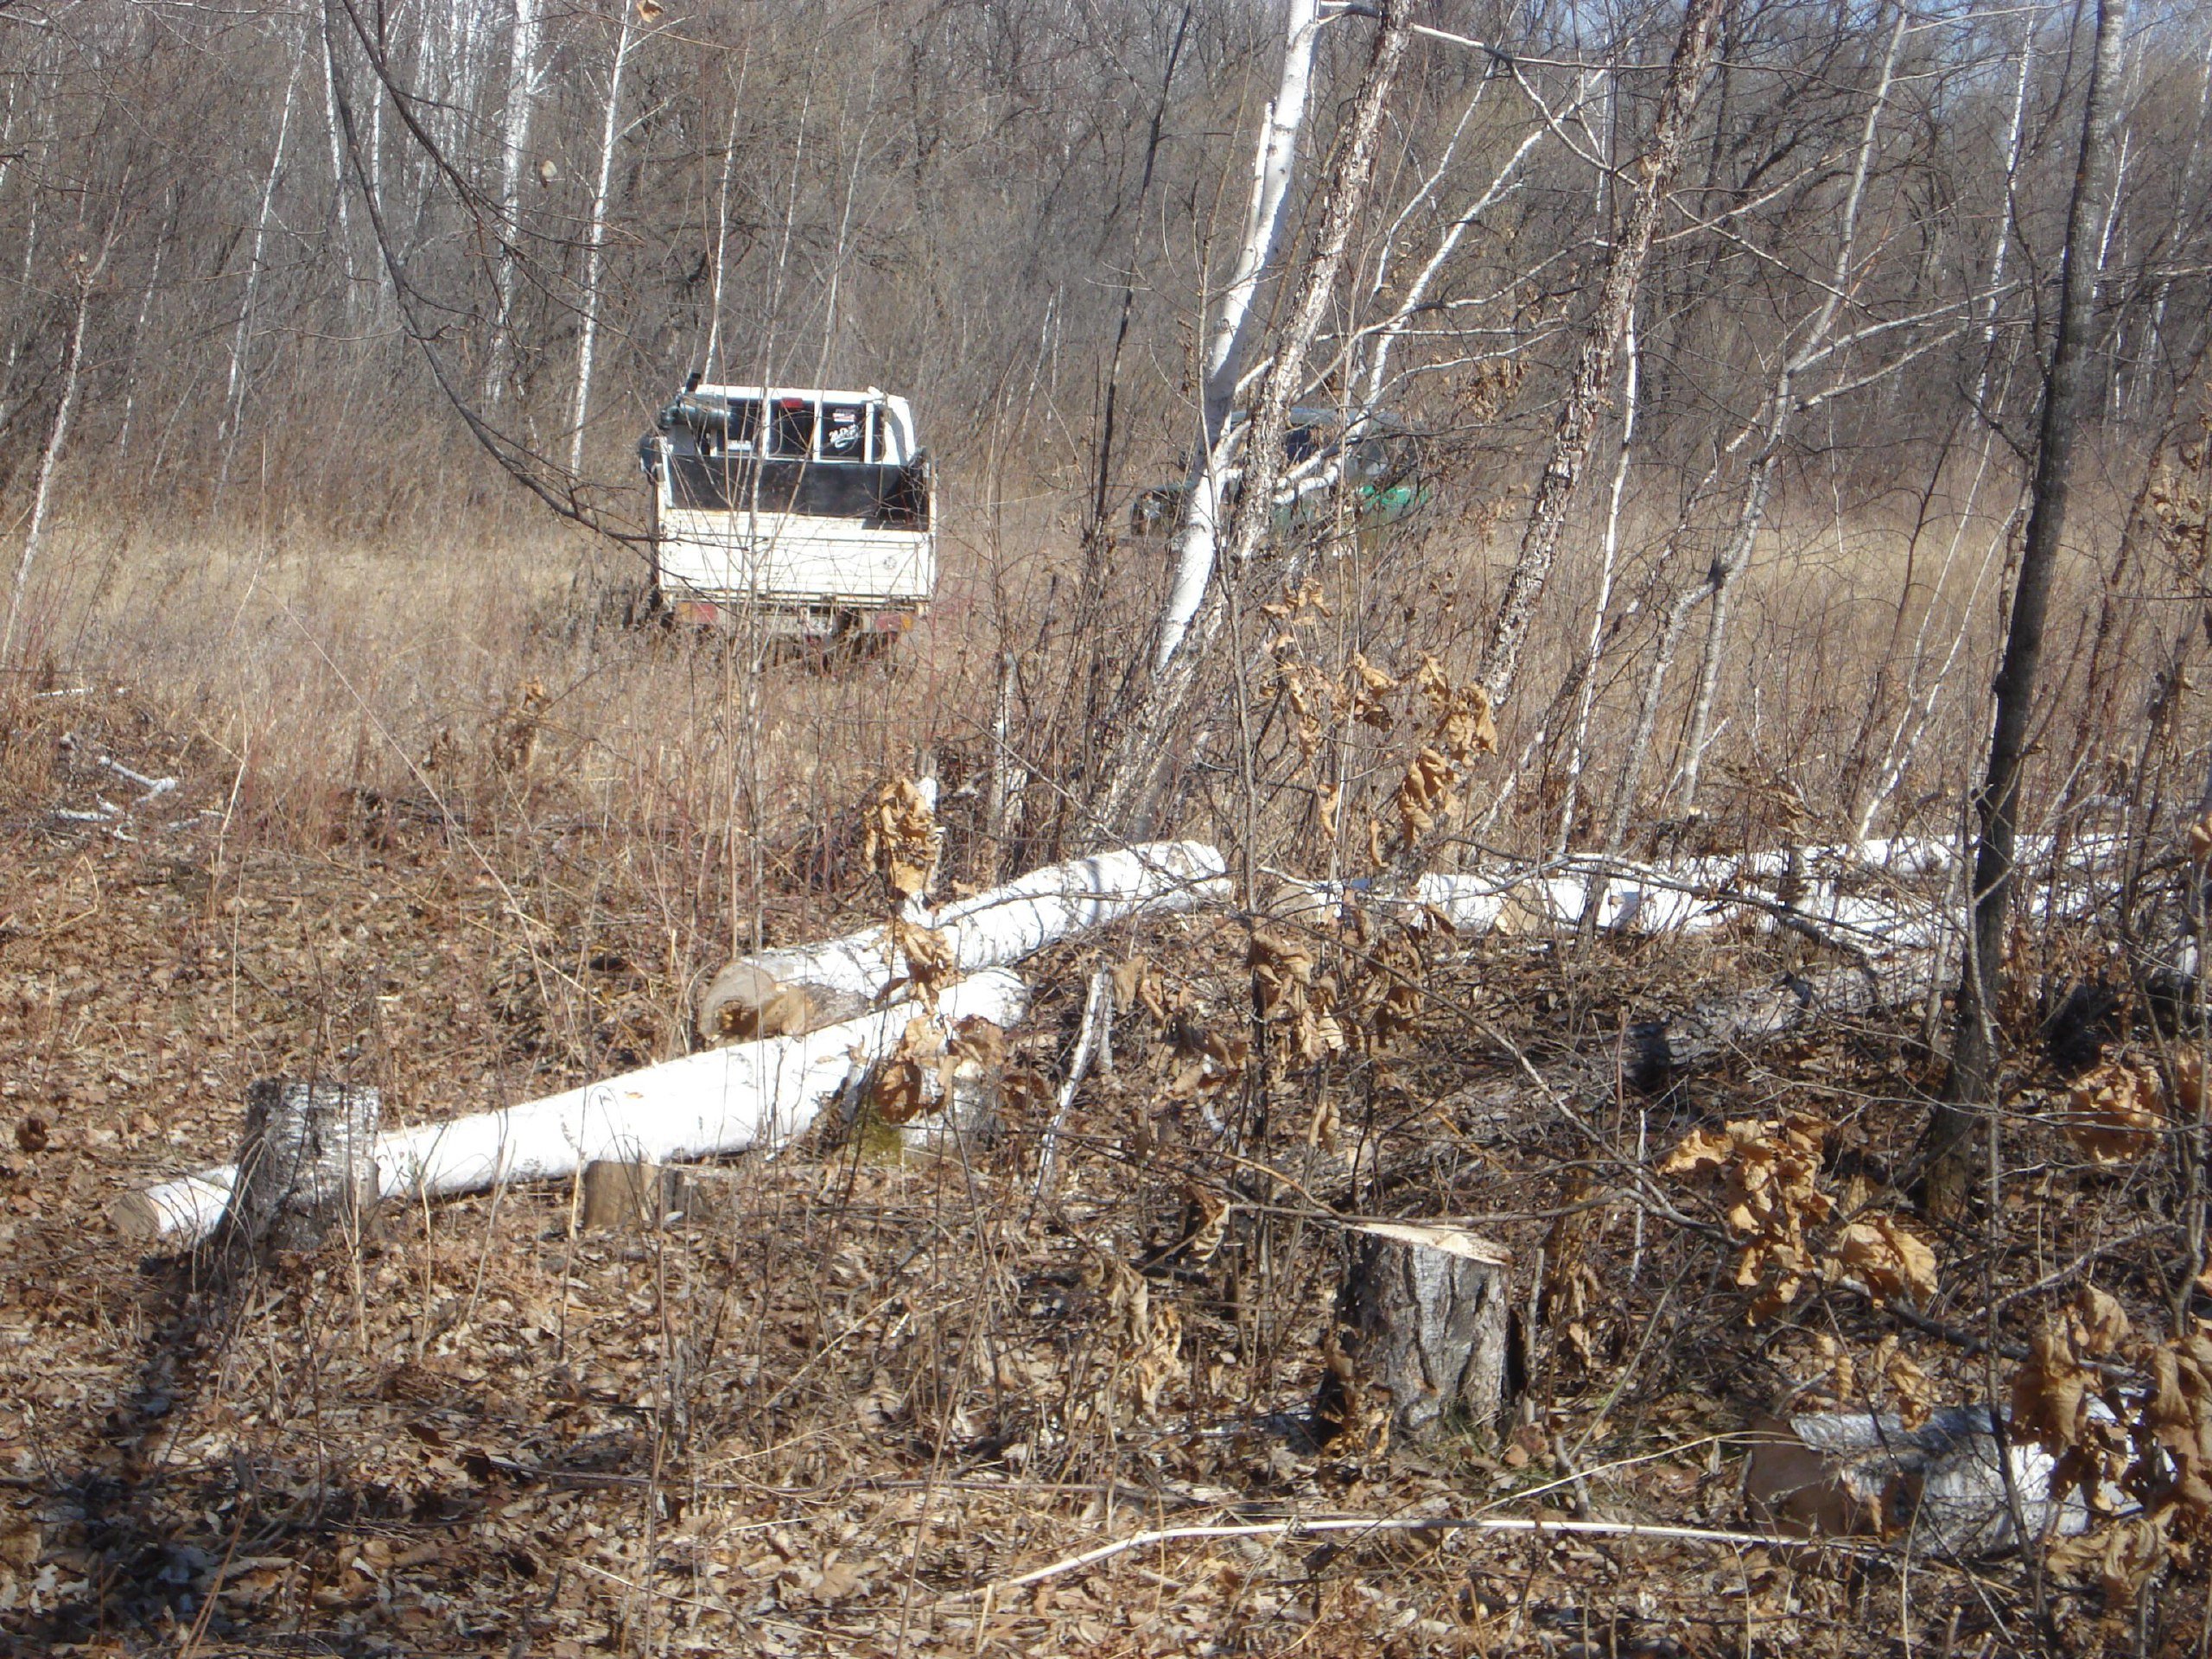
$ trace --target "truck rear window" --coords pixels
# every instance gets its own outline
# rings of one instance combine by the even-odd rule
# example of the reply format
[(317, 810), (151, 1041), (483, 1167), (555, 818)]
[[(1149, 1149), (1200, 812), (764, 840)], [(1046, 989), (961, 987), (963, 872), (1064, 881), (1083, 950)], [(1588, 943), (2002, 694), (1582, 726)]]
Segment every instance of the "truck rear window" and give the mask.
[(780, 458), (803, 459), (811, 456), (816, 423), (816, 407), (810, 400), (796, 398), (779, 398), (774, 401), (774, 435), (771, 454)]
[(893, 465), (855, 463), (829, 466), (776, 459), (757, 461), (741, 456), (715, 457), (675, 454), (669, 458), (668, 489), (672, 506), (700, 512), (784, 513), (856, 520), (874, 528), (915, 530), (926, 528), (926, 494), (912, 469)]

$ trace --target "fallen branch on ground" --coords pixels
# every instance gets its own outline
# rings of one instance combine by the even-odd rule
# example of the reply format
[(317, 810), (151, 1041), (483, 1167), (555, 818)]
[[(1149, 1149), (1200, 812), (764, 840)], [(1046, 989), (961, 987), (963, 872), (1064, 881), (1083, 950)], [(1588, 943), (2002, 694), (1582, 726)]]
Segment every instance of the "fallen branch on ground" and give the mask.
[(951, 1602), (990, 1598), (1101, 1563), (1134, 1550), (1180, 1541), (1360, 1532), (1440, 1532), (1460, 1530), (1591, 1535), (1711, 1543), (1735, 1548), (1840, 1548), (1856, 1554), (1879, 1553), (1823, 1539), (1639, 1522), (1505, 1516), (1446, 1517), (1328, 1516), (1229, 1524), (1156, 1529), (1131, 1535), (1020, 1575), (949, 1598)]

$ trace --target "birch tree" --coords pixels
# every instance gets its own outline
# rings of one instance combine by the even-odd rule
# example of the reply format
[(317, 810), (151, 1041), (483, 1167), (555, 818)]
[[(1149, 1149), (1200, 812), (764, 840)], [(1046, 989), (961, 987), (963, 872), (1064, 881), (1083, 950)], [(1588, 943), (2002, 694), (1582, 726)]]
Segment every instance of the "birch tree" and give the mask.
[[(616, 43), (608, 80), (598, 166), (588, 221), (585, 275), (580, 309), (581, 327), (568, 470), (572, 478), (581, 475), (594, 371), (604, 267), (607, 210), (615, 148), (621, 131), (621, 91), (633, 40), (632, 0), (616, 0), (620, 9)], [(656, 0), (639, 0), (639, 4), (652, 3), (655, 16), (660, 10)]]
[(79, 249), (71, 262), (73, 295), (73, 317), (60, 366), (59, 397), (36, 467), (28, 524), (12, 583), (4, 625), (0, 625), (0, 665), (11, 661), (22, 605), (47, 531), (60, 461), (67, 445), (84, 376), (86, 335), (94, 292), (105, 275), (115, 247), (120, 216), (111, 223), (95, 253)]
[[(1337, 158), (1322, 190), (1319, 244), (1301, 270), (1288, 321), (1267, 367), (1243, 442), (1243, 464), (1229, 540), (1230, 580), (1243, 573), (1271, 527), (1291, 402), (1301, 384), (1306, 355), (1336, 289), (1354, 224), (1363, 205), (1373, 171), (1376, 140), (1410, 32), (1408, 0), (1385, 0), (1370, 59), (1338, 143)], [(1217, 593), (1198, 640), (1185, 640), (1192, 613), (1207, 592), (1205, 581), (1188, 592), (1179, 557), (1178, 575), (1159, 626), (1162, 638), (1173, 628), (1183, 644), (1176, 652), (1154, 652), (1153, 677), (1142, 708), (1113, 759), (1093, 810), (1108, 829), (1135, 835), (1150, 816), (1152, 791), (1159, 774), (1160, 740), (1178, 719), (1196, 681), (1200, 659), (1223, 612)], [(1217, 500), (1224, 468), (1211, 467)]]
[(1151, 666), (1154, 677), (1164, 675), (1179, 652), (1204, 601), (1216, 564), (1223, 499), (1239, 435), (1230, 431), (1228, 420), (1243, 376), (1256, 323), (1255, 300), (1279, 246), (1311, 89), (1313, 57), (1323, 18), (1319, 0), (1290, 0), (1283, 61), (1277, 90), (1263, 111), (1242, 241), (1208, 333), (1201, 378), (1199, 444), (1187, 481), (1183, 513), (1174, 540), (1173, 578), (1154, 636)]
[(217, 482), (218, 497), (226, 484), (242, 420), (247, 385), (253, 321), (263, 274), (276, 189), (286, 156), (302, 51), (295, 51), (286, 85), (269, 168), (261, 190), (244, 292), (232, 340), (226, 391), (226, 413), (221, 430), (224, 439), (222, 462)]
[(496, 406), (503, 399), (511, 376), (522, 193), (537, 85), (537, 0), (514, 0), (505, 102), (501, 125), (499, 231), (495, 273), (496, 306), (483, 392), (487, 404)]

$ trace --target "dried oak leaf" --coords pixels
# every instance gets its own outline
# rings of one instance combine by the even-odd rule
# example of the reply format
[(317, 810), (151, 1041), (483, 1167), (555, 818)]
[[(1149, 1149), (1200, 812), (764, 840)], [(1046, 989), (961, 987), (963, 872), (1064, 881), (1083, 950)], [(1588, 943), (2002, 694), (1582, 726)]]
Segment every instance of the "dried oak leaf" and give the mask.
[(1262, 930), (1254, 931), (1248, 947), (1247, 965), (1252, 973), (1257, 1010), (1263, 1020), (1287, 1019), (1304, 1005), (1306, 991), (1313, 983), (1316, 963), (1313, 955), (1301, 944)]
[(1937, 1386), (1913, 1360), (1901, 1351), (1896, 1336), (1887, 1336), (1878, 1344), (1872, 1367), (1891, 1387), (1898, 1402), (1900, 1419), (1907, 1429), (1916, 1429), (1928, 1421), (1941, 1397)]
[(1424, 747), (1413, 757), (1397, 789), (1395, 799), (1402, 838), (1409, 844), (1432, 831), (1439, 820), (1449, 818), (1457, 810), (1459, 802), (1452, 790), (1453, 771), (1447, 757), (1434, 747)]
[(2098, 1065), (2073, 1085), (2063, 1128), (2074, 1144), (2099, 1165), (2137, 1158), (2156, 1148), (2166, 1123), (2162, 1089), (2155, 1069), (2140, 1062), (2117, 1059)]
[(2031, 1342), (2031, 1358), (2014, 1376), (2012, 1392), (2013, 1432), (2031, 1437), (2058, 1460), (2051, 1478), (2054, 1491), (2081, 1491), (2094, 1508), (2130, 1464), (2128, 1437), (2110, 1409), (2100, 1409), (2096, 1376), (2084, 1360), (2113, 1352), (2129, 1337), (2129, 1322), (2114, 1299), (2092, 1287), (2084, 1287), (2067, 1313), (2043, 1319)]
[(2047, 1567), (2056, 1576), (2078, 1582), (2095, 1581), (2110, 1602), (2130, 1604), (2167, 1556), (2167, 1543), (2162, 1520), (2133, 1517), (2080, 1537), (2056, 1541), (2046, 1555)]
[(1384, 698), (1398, 683), (1387, 673), (1370, 664), (1363, 653), (1354, 652), (1346, 682), (1352, 714), (1358, 721), (1381, 730), (1389, 730), (1394, 721)]
[(1333, 614), (1328, 607), (1320, 583), (1310, 577), (1302, 582), (1299, 588), (1281, 601), (1267, 603), (1260, 608), (1266, 616), (1277, 620), (1296, 620), (1310, 611), (1324, 620), (1332, 619)]
[(2176, 1116), (2183, 1122), (2199, 1121), (2204, 1109), (2205, 1071), (2203, 1055), (2194, 1049), (2179, 1051), (2173, 1056), (2171, 1103)]
[(936, 1021), (925, 1014), (911, 1018), (896, 1048), (876, 1069), (868, 1088), (868, 1105), (880, 1121), (891, 1125), (903, 1124), (929, 1110), (935, 1100), (927, 1084), (938, 1073), (945, 1052)]
[(956, 1063), (967, 1062), (989, 1071), (1004, 1066), (1008, 1051), (1005, 1031), (998, 1025), (978, 1015), (968, 1015), (957, 1021), (946, 1043), (946, 1052)]
[(2212, 813), (2209, 813), (2190, 823), (2185, 838), (2191, 860), (2201, 863), (2212, 859)]
[(1872, 1216), (1849, 1224), (1838, 1241), (1834, 1262), (1840, 1275), (1858, 1281), (1879, 1303), (1906, 1297), (1924, 1306), (1932, 1300), (1937, 1288), (1936, 1256), (1931, 1248), (1889, 1216)]
[(2151, 1356), (2152, 1389), (2144, 1402), (2141, 1427), (2149, 1440), (2165, 1453), (2171, 1469), (2159, 1495), (2164, 1506), (2177, 1504), (2199, 1515), (2212, 1511), (2212, 1339), (2201, 1332), (2157, 1348)]
[(1231, 1211), (1231, 1203), (1226, 1196), (1195, 1181), (1185, 1181), (1184, 1190), (1185, 1200), (1185, 1236), (1181, 1247), (1182, 1258), (1189, 1266), (1202, 1266), (1211, 1261), (1224, 1241)]
[(864, 816), (864, 855), (894, 896), (900, 899), (916, 899), (925, 891), (933, 874), (942, 845), (943, 832), (918, 785), (911, 779), (896, 779), (883, 785)]
[(904, 960), (906, 980), (913, 985), (923, 1005), (934, 1010), (937, 995), (957, 976), (957, 965), (950, 936), (944, 931), (927, 928), (894, 914), (887, 925), (889, 940), (895, 953)]
[(1743, 1243), (1736, 1275), (1738, 1286), (1760, 1288), (1748, 1313), (1754, 1322), (1790, 1305), (1815, 1266), (1804, 1237), (1804, 1228), (1827, 1220), (1834, 1201), (1817, 1186), (1821, 1149), (1827, 1126), (1815, 1118), (1797, 1116), (1778, 1121), (1732, 1120), (1719, 1132), (1694, 1130), (1661, 1166), (1663, 1173), (1717, 1175), (1722, 1179), (1726, 1224)]
[[(1330, 693), (1330, 683), (1319, 671), (1294, 659), (1279, 655), (1266, 683), (1289, 709), (1292, 728), (1303, 756), (1310, 761), (1319, 750), (1324, 726), (1325, 701)], [(1295, 642), (1287, 635), (1274, 643), (1284, 651), (1294, 646)]]
[(2055, 1457), (2064, 1456), (2083, 1442), (2088, 1425), (2093, 1376), (2082, 1364), (2066, 1322), (2045, 1319), (2031, 1340), (2031, 1357), (2012, 1377), (2011, 1431), (2031, 1438)]
[(2131, 1322), (2116, 1299), (2092, 1285), (2084, 1285), (2077, 1294), (2071, 1322), (2077, 1346), (2083, 1354), (2100, 1357), (2115, 1353), (2131, 1333)]
[(1463, 765), (1478, 756), (1496, 751), (1497, 734), (1489, 696), (1479, 684), (1455, 685), (1433, 655), (1426, 655), (1414, 681), (1430, 702), (1437, 718), (1433, 738), (1452, 761)]
[(1145, 957), (1138, 954), (1116, 965), (1112, 971), (1112, 988), (1116, 1006), (1124, 1008), (1141, 1008), (1154, 1020), (1165, 1024), (1169, 1014), (1160, 976)]

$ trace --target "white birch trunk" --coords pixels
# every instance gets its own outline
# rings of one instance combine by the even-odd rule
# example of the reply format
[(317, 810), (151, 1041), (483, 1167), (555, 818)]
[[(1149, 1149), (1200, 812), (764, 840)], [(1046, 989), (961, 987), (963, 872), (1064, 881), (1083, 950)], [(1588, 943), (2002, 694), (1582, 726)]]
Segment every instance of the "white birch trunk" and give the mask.
[[(382, 1135), (375, 1146), (380, 1191), (387, 1198), (426, 1198), (486, 1190), (511, 1182), (562, 1179), (595, 1161), (660, 1162), (775, 1147), (803, 1133), (858, 1072), (899, 1043), (915, 1009), (903, 1004), (807, 1035), (706, 1051), (512, 1108)], [(209, 1237), (221, 1219), (238, 1173), (227, 1165), (124, 1196), (111, 1212), (117, 1227), (131, 1237), (181, 1249)], [(977, 1017), (1005, 1027), (1017, 1022), (1027, 1004), (1027, 991), (1011, 973), (993, 970), (961, 982), (942, 994), (940, 1019)]]
[(166, 232), (157, 239), (148, 279), (143, 289), (133, 327), (130, 364), (125, 378), (125, 391), (116, 442), (118, 459), (128, 457), (136, 411), (136, 396), (139, 379), (137, 366), (154, 298), (158, 289), (168, 246), (176, 229), (175, 219), (175, 192), (171, 195), (171, 222)]
[(1314, 51), (1323, 19), (1318, 0), (1289, 0), (1284, 59), (1277, 91), (1263, 114), (1243, 239), (1208, 336), (1202, 368), (1200, 442), (1174, 543), (1174, 573), (1156, 632), (1151, 669), (1157, 677), (1179, 652), (1205, 598), (1217, 556), (1222, 493), (1233, 464), (1239, 435), (1229, 429), (1228, 418), (1243, 375), (1256, 322), (1255, 297), (1277, 251), (1309, 98)]
[(65, 354), (60, 395), (36, 471), (29, 518), (11, 590), (4, 626), (0, 628), (0, 664), (10, 660), (22, 603), (40, 551), (49, 514), (54, 484), (60, 456), (67, 443), (81, 383), (85, 346), (92, 289), (105, 270), (114, 245), (115, 232), (111, 226), (99, 253), (78, 276), (75, 313)]
[(1569, 745), (1560, 824), (1554, 843), (1555, 854), (1564, 856), (1570, 844), (1579, 806), (1579, 795), (1594, 706), (1597, 668), (1601, 653), (1618, 560), (1619, 519), (1625, 482), (1631, 462), (1639, 397), (1640, 374), (1633, 306), (1624, 330), (1623, 349), (1626, 359), (1620, 445), (1611, 486), (1602, 543), (1599, 585), (1584, 652), (1574, 671), (1580, 683)]
[(226, 414), (221, 434), (225, 448), (217, 483), (218, 495), (226, 485), (242, 421), (251, 330), (276, 191), (286, 152), (302, 51), (296, 54), (281, 108), (279, 127), (259, 204), (245, 289), (232, 340), (226, 391)]
[[(383, 172), (384, 96), (378, 88), (371, 101), (366, 187), (367, 205), (372, 223), (384, 224), (385, 209)], [(378, 277), (379, 301), (378, 322), (389, 318), (397, 309), (397, 299), (396, 283), (388, 261), (379, 254), (374, 262)]]
[(537, 85), (537, 0), (515, 0), (506, 93), (501, 136), (500, 238), (495, 276), (497, 308), (484, 388), (486, 404), (495, 407), (502, 401), (512, 375), (513, 307), (518, 278), (516, 245), (520, 233), (521, 200)]
[[(1003, 887), (955, 902), (915, 919), (944, 933), (957, 971), (969, 973), (1017, 962), (1057, 941), (1112, 922), (1188, 912), (1226, 899), (1230, 891), (1223, 857), (1214, 848), (1194, 842), (1167, 842), (1134, 847), (1034, 871)], [(909, 965), (880, 926), (819, 944), (769, 950), (741, 957), (725, 969), (701, 1001), (700, 1021), (703, 1034), (750, 1034), (772, 1001), (788, 993), (823, 1010), (847, 1006), (848, 998), (874, 1002), (910, 973)], [(806, 1011), (794, 1007), (790, 1017), (804, 1019)]]
[(581, 336), (568, 468), (572, 477), (581, 474), (594, 369), (605, 244), (605, 217), (616, 143), (620, 132), (621, 88), (633, 35), (629, 0), (622, 0), (615, 53), (610, 75), (598, 169), (589, 213)]
[(1984, 405), (2001, 302), (1999, 292), (2007, 262), (2009, 245), (2017, 219), (2015, 198), (2021, 156), (2025, 101), (2035, 51), (2035, 20), (2031, 14), (2024, 25), (2019, 61), (2008, 129), (2004, 181), (2005, 200), (1991, 256), (1987, 284), (1988, 295), (1982, 334), (1983, 356), (1970, 400), (1978, 410)]
[(350, 205), (336, 86), (336, 69), (327, 8), (321, 11), (320, 33), (326, 101), (326, 128), (328, 140), (334, 211), (344, 282), (344, 308), (349, 320), (353, 313), (355, 275), (350, 222)]
[(717, 192), (717, 222), (709, 309), (709, 330), (701, 366), (708, 380), (718, 379), (721, 361), (721, 344), (730, 194), (738, 122), (745, 106), (742, 78), (733, 85), (730, 118), (724, 141), (724, 148)]
[[(1370, 186), (1382, 117), (1408, 35), (1408, 0), (1388, 0), (1382, 12), (1369, 61), (1338, 137), (1335, 162), (1320, 192), (1319, 231), (1274, 351), (1262, 378), (1251, 416), (1242, 435), (1243, 466), (1229, 540), (1229, 558), (1240, 571), (1255, 557), (1271, 528), (1291, 404), (1303, 380), (1306, 357), (1335, 295), (1351, 233)], [(1156, 635), (1163, 646), (1173, 638), (1182, 649), (1155, 652), (1153, 677), (1137, 716), (1124, 734), (1092, 805), (1111, 833), (1137, 835), (1150, 820), (1166, 734), (1173, 729), (1198, 680), (1198, 667), (1228, 609), (1217, 595), (1196, 640), (1186, 639), (1190, 622), (1205, 597), (1217, 542), (1213, 530), (1222, 502), (1223, 470), (1217, 467), (1192, 491), (1192, 523), (1204, 525), (1204, 561), (1183, 560)], [(1224, 430), (1223, 449), (1241, 436)]]

